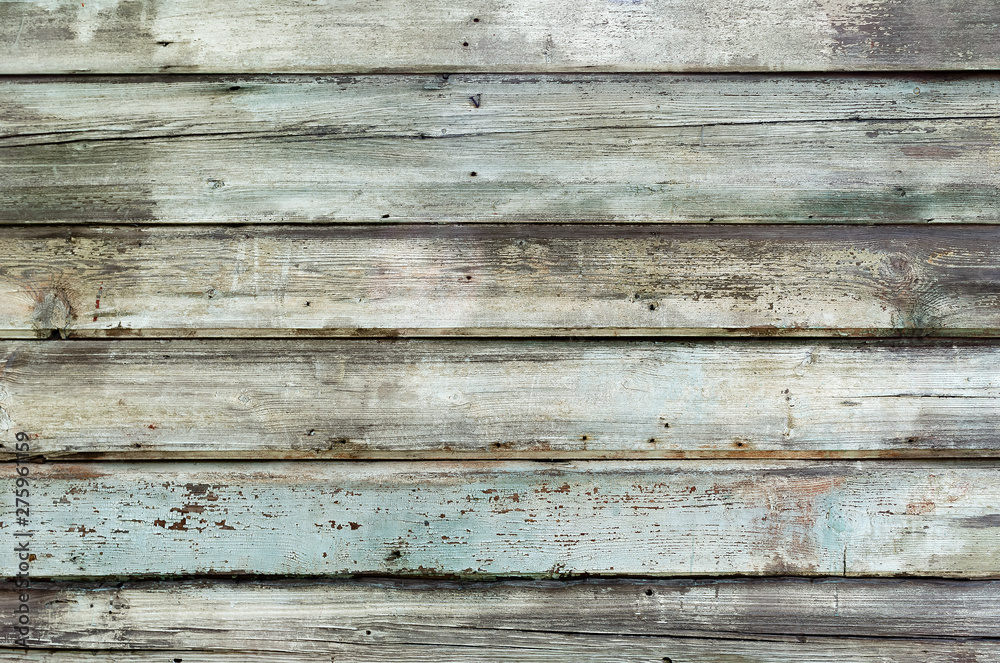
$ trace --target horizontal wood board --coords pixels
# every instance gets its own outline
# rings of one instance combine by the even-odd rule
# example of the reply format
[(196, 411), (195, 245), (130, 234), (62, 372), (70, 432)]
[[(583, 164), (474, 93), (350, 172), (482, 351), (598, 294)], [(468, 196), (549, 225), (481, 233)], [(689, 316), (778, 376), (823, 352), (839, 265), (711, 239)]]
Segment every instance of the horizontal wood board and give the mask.
[(13, 458), (15, 432), (31, 434), (31, 453), (48, 457), (127, 458), (567, 458), (760, 456), (803, 457), (997, 456), (1000, 347), (977, 341), (645, 342), (454, 340), (355, 340), (294, 341), (16, 341), (3, 343), (0, 383), (0, 451)]
[[(37, 464), (31, 468), (31, 574), (36, 579), (151, 577), (202, 575), (335, 575), (380, 574), (482, 578), (511, 576), (632, 575), (666, 576), (739, 575), (1000, 577), (998, 464), (994, 461), (698, 461), (505, 462), (363, 463), (298, 462), (70, 463)], [(18, 563), (13, 554), (0, 558), (0, 576), (14, 577)], [(1, 530), (8, 535), (23, 528), (5, 517)], [(13, 463), (2, 466), (5, 477), (14, 477)]]
[[(671, 637), (760, 638), (787, 636), (845, 636), (880, 638), (1000, 638), (995, 614), (1000, 607), (998, 581), (959, 581), (916, 579), (760, 578), (724, 579), (589, 579), (585, 580), (472, 582), (371, 578), (332, 580), (314, 578), (307, 580), (186, 580), (182, 581), (34, 583), (30, 590), (38, 646), (89, 649), (222, 649), (256, 651), (323, 651), (330, 641), (378, 644), (397, 643), (418, 633), (454, 633), (461, 639), (474, 629), (517, 635), (530, 631), (546, 633)], [(0, 623), (8, 627), (23, 591), (10, 582), (0, 583)], [(210, 615), (216, 628), (201, 629)]]
[(280, 0), (249, 5), (188, 0), (95, 0), (86, 3), (52, 0), (45, 2), (0, 2), (0, 42), (6, 46), (0, 73), (258, 72), (467, 71), (551, 71), (593, 69), (623, 71), (692, 71), (994, 69), (1000, 64), (1000, 10), (992, 0), (847, 0), (709, 0), (694, 4), (678, 0), (552, 2), (542, 5), (522, 0), (503, 2), (407, 2), (403, 0), (304, 3)]
[(988, 663), (1000, 661), (1000, 647), (995, 640), (905, 639), (882, 640), (818, 637), (776, 638), (743, 641), (688, 638), (634, 638), (607, 636), (580, 636), (527, 633), (514, 636), (507, 632), (497, 631), (462, 637), (464, 633), (455, 634), (456, 644), (440, 645), (422, 642), (366, 645), (331, 642), (327, 652), (305, 653), (201, 650), (108, 651), (90, 652), (55, 650), (0, 650), (0, 662), (75, 663), (96, 661), (110, 663), (328, 663), (332, 660), (365, 663), (466, 663), (470, 661), (506, 663), (670, 663), (674, 661), (690, 663), (731, 663), (735, 660), (748, 663), (839, 663), (846, 660), (868, 663), (910, 663), (915, 660), (964, 660)]
[[(707, 645), (714, 644), (719, 658), (741, 652), (741, 660), (773, 660), (775, 651), (791, 657), (817, 656), (821, 646), (865, 659), (893, 651), (893, 655), (969, 650), (960, 638), (977, 638), (977, 653), (993, 651), (997, 630), (998, 590), (994, 581), (748, 579), (744, 580), (654, 580), (520, 581), (467, 583), (393, 580), (313, 581), (198, 581), (108, 584), (82, 583), (67, 584), (37, 583), (29, 590), (35, 647), (79, 649), (109, 658), (124, 650), (179, 652), (182, 659), (200, 660), (208, 651), (316, 655), (345, 653), (373, 657), (387, 651), (412, 653), (418, 648), (472, 647), (476, 657), (509, 649), (551, 660), (613, 647), (634, 661), (657, 648), (676, 659), (682, 652), (699, 660), (715, 660)], [(0, 584), (0, 623), (8, 633), (23, 590)]]
[(0, 121), (0, 223), (318, 223), (477, 222), (978, 223), (1000, 222), (997, 80), (996, 76), (582, 76), (457, 76), (171, 77), (52, 79), (16, 78), (0, 82), (0, 99), (7, 107)]
[(70, 337), (313, 336), (554, 336), (766, 336), (1000, 336), (1000, 234), (992, 227), (654, 226), (408, 225), (370, 226), (150, 227), (0, 227), (0, 336), (28, 338)]

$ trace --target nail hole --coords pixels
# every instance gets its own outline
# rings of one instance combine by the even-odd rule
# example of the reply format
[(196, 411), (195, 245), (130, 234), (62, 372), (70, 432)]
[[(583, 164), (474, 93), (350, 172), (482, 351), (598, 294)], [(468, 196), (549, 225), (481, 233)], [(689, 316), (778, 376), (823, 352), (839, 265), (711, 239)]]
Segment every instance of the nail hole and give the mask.
[(467, 42), (463, 42), (463, 47), (468, 47), (469, 45), (469, 43)]
[(370, 630), (366, 630), (366, 635), (371, 635), (371, 631)]
[(475, 177), (477, 176), (477, 172), (475, 171), (473, 171), (470, 173), (470, 177)]
[(390, 215), (388, 214), (384, 214), (380, 217), (384, 219), (390, 218)]
[(232, 86), (228, 89), (231, 91), (236, 91), (241, 89), (241, 86), (235, 85), (236, 86)]
[(651, 444), (654, 444), (656, 442), (655, 438), (650, 438), (648, 442)]
[(669, 427), (670, 429), (670, 424), (668, 423), (664, 423), (664, 428), (668, 429)]
[(474, 18), (473, 21), (474, 22), (478, 23), (481, 20), (478, 18)]
[(648, 308), (649, 308), (650, 311), (655, 311), (656, 309), (657, 308), (655, 303), (651, 303)]
[(652, 596), (653, 594), (653, 590), (651, 589), (646, 589), (645, 592), (646, 596)]

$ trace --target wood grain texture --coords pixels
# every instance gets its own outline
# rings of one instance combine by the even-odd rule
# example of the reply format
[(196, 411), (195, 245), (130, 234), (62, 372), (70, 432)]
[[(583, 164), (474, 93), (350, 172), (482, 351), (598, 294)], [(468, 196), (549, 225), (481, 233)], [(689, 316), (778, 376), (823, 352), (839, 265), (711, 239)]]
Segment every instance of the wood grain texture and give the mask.
[(854, 638), (805, 637), (787, 638), (776, 637), (744, 640), (722, 640), (690, 638), (630, 638), (618, 636), (560, 635), (545, 633), (526, 633), (489, 632), (475, 634), (456, 644), (417, 643), (356, 645), (333, 642), (322, 653), (180, 650), (128, 651), (0, 650), (0, 662), (74, 663), (98, 661), (105, 663), (310, 663), (329, 663), (333, 661), (354, 661), (360, 663), (467, 663), (471, 661), (489, 663), (576, 663), (580, 661), (599, 663), (693, 663), (839, 663), (846, 660), (864, 663), (908, 663), (917, 660), (970, 661), (989, 663), (1000, 661), (1000, 645), (994, 640), (907, 639), (881, 640)]
[(438, 70), (537, 71), (590, 69), (658, 71), (686, 71), (990, 69), (1000, 66), (1000, 12), (993, 1), (891, 0), (768, 0), (764, 2), (710, 0), (694, 5), (679, 0), (550, 2), (544, 6), (524, 0), (509, 2), (409, 2), (390, 0), (374, 5), (362, 1), (302, 3), (280, 0), (254, 5), (184, 0), (97, 0), (90, 2), (0, 2), (0, 41), (6, 49), (0, 73), (126, 72), (336, 72)]
[(810, 637), (727, 640), (680, 638), (589, 636), (487, 631), (469, 634), (458, 644), (438, 645), (433, 643), (377, 644), (356, 645), (333, 642), (322, 653), (306, 653), (202, 650), (106, 651), (87, 652), (58, 650), (0, 650), (0, 661), (16, 663), (75, 663), (96, 661), (102, 663), (324, 663), (344, 661), (363, 663), (494, 663), (670, 663), (674, 661), (690, 663), (840, 663), (846, 660), (862, 663), (911, 663), (916, 660), (972, 661), (983, 663), (1000, 662), (1000, 645), (994, 640), (906, 639), (878, 640), (854, 638)]
[[(1000, 638), (996, 617), (1000, 604), (998, 582), (907, 579), (680, 579), (466, 582), (392, 579), (326, 580), (214, 580), (107, 583), (34, 583), (29, 592), (36, 646), (90, 650), (132, 649), (321, 652), (343, 644), (392, 645), (422, 639), (437, 645), (460, 644), (477, 631), (483, 640), (525, 637), (530, 633), (683, 638), (762, 639), (784, 636), (846, 636), (872, 638)], [(0, 625), (7, 634), (22, 592), (10, 583), (0, 583)]]
[[(834, 660), (835, 654), (851, 660), (897, 660), (902, 655), (949, 657), (966, 651), (989, 657), (997, 644), (982, 638), (996, 638), (997, 589), (994, 582), (831, 580), (817, 581), (779, 580), (444, 583), (377, 580), (348, 582), (175, 582), (69, 585), (38, 583), (30, 589), (34, 636), (29, 643), (36, 647), (74, 649), (111, 661), (133, 649), (132, 660), (171, 661), (168, 653), (185, 661), (241, 654), (287, 656), (347, 655), (344, 660), (386, 660), (387, 652), (429, 661), (432, 652), (468, 647), (465, 660), (491, 660), (526, 656), (528, 660), (569, 660), (575, 654), (587, 660), (599, 651), (628, 661), (659, 660), (668, 655), (674, 660), (770, 660)], [(7, 634), (19, 592), (0, 588), (0, 623)]]
[[(995, 461), (853, 461), (698, 461), (540, 463), (527, 461), (445, 463), (214, 462), (208, 463), (52, 463), (31, 467), (32, 577), (42, 579), (149, 577), (201, 575), (335, 575), (378, 574), (469, 577), (605, 575), (699, 576), (706, 575), (901, 576), (1000, 578), (1000, 553), (996, 547), (1000, 474)], [(0, 559), (0, 576), (13, 578), (18, 561), (13, 553)], [(6, 537), (24, 528), (5, 518), (2, 528)], [(12, 464), (4, 465), (4, 477), (14, 477)]]
[(50, 458), (429, 458), (802, 457), (997, 456), (1000, 347), (984, 342), (700, 342), (694, 343), (606, 342), (292, 340), (286, 341), (26, 341), (4, 343), (0, 398), (1, 452), (12, 458), (15, 431), (32, 434), (31, 452)]
[(406, 225), (402, 226), (154, 227), (29, 227), (0, 229), (0, 336), (28, 338), (70, 337), (287, 336), (434, 336), (438, 335), (507, 336), (825, 335), (876, 336), (909, 335), (1000, 336), (1000, 235), (991, 227), (911, 227), (666, 226)]
[(81, 81), (15, 78), (0, 85), (0, 98), (8, 107), (0, 118), (0, 223), (46, 223), (507, 222), (822, 222), (855, 223), (1000, 222), (997, 77), (549, 76), (463, 76), (108, 78)]

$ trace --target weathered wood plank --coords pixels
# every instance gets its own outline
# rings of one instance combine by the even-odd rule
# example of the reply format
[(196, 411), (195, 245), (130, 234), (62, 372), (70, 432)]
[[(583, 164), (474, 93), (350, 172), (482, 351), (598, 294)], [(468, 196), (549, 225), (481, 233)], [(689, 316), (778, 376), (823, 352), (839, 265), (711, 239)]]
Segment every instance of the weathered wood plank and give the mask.
[(878, 638), (1000, 638), (996, 616), (1000, 606), (1000, 590), (996, 581), (845, 579), (626, 580), (459, 582), (398, 580), (310, 581), (170, 581), (114, 583), (35, 583), (26, 591), (0, 582), (0, 627), (9, 634), (22, 594), (26, 593), (32, 622), (30, 644), (49, 648), (324, 652), (346, 644), (386, 646), (420, 642), (442, 646), (550, 635), (632, 636), (732, 640), (777, 638), (781, 636), (826, 636)]
[(591, 663), (733, 663), (842, 663), (848, 661), (863, 663), (909, 663), (926, 660), (993, 662), (1000, 661), (1000, 644), (995, 640), (882, 640), (822, 637), (775, 638), (752, 640), (716, 640), (712, 639), (557, 635), (541, 633), (494, 632), (459, 633), (468, 637), (461, 644), (439, 645), (421, 643), (356, 645), (333, 642), (322, 653), (180, 650), (130, 651), (0, 650), (0, 662), (74, 663), (97, 661), (103, 663), (292, 663), (325, 663), (344, 661), (360, 663)]
[[(1000, 552), (997, 547), (1000, 466), (994, 461), (899, 461), (892, 462), (770, 461), (686, 461), (535, 463), (531, 462), (337, 463), (295, 462), (243, 463), (62, 463), (33, 465), (30, 473), (32, 577), (56, 579), (201, 575), (305, 575), (381, 574), (462, 577), (602, 575), (739, 575), (878, 576), (913, 575), (968, 578), (1000, 578)], [(10, 578), (18, 572), (14, 554), (0, 558), (0, 575)], [(10, 541), (24, 526), (6, 519), (1, 528)], [(14, 464), (6, 463), (2, 470), (9, 482)]]
[(9, 108), (0, 121), (0, 223), (80, 222), (192, 223), (466, 221), (471, 222), (862, 222), (867, 223), (1000, 222), (1000, 191), (995, 174), (1000, 165), (995, 77), (932, 78), (595, 76), (536, 77), (470, 76), (448, 77), (254, 78), (110, 79), (73, 83), (17, 79), (0, 86), (0, 98)]
[(14, 432), (32, 434), (31, 452), (49, 457), (124, 458), (457, 458), (506, 458), (711, 457), (716, 456), (836, 457), (997, 455), (1000, 347), (986, 342), (704, 342), (690, 343), (461, 340), (357, 340), (309, 341), (22, 341), (3, 344), (0, 401), (1, 452), (12, 458)]
[(1000, 11), (993, 1), (890, 0), (769, 0), (765, 2), (709, 0), (695, 5), (679, 0), (613, 3), (585, 0), (574, 2), (443, 3), (390, 0), (373, 5), (362, 1), (301, 3), (277, 0), (260, 5), (167, 0), (75, 2), (56, 0), (48, 2), (0, 2), (0, 40), (6, 51), (0, 74), (79, 72), (338, 72), (430, 70), (557, 71), (597, 68), (618, 70), (687, 71), (994, 69), (1000, 65)]
[(552, 75), (482, 74), (416, 75), (228, 75), (12, 77), (0, 80), (0, 99), (6, 111), (0, 117), (0, 145), (5, 147), (108, 140), (238, 134), (263, 136), (288, 135), (358, 137), (414, 137), (447, 134), (492, 134), (618, 128), (626, 129), (696, 127), (705, 125), (853, 121), (918, 121), (997, 118), (998, 76), (992, 73), (922, 74), (785, 75), (687, 75), (573, 74)]
[[(995, 643), (980, 638), (997, 636), (998, 593), (994, 582), (831, 580), (640, 581), (445, 583), (390, 581), (330, 582), (187, 582), (129, 583), (122, 586), (37, 584), (29, 591), (34, 646), (86, 650), (86, 660), (233, 660), (255, 660), (266, 652), (276, 660), (310, 660), (321, 655), (335, 655), (337, 660), (388, 660), (390, 653), (404, 660), (438, 660), (440, 654), (456, 660), (643, 660), (712, 661), (835, 660), (924, 660), (929, 657), (949, 659), (965, 653), (985, 661), (996, 655)], [(0, 589), (0, 625), (7, 627), (19, 593)], [(51, 652), (26, 654), (21, 660), (81, 660), (85, 653)], [(972, 642), (941, 639), (972, 637)]]
[(990, 226), (950, 227), (608, 226), (407, 226), (157, 227), (29, 227), (0, 229), (0, 337), (48, 338), (57, 331), (64, 337), (290, 336), (569, 335), (604, 336), (641, 335), (826, 335), (877, 336), (925, 334), (971, 336), (1000, 335), (1000, 235)]

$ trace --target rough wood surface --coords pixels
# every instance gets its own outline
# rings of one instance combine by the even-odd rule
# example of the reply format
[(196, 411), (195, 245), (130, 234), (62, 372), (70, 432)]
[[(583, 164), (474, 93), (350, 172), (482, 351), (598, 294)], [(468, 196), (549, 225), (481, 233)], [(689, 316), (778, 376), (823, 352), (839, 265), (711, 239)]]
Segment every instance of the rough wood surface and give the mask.
[(593, 129), (700, 127), (704, 125), (855, 121), (921, 121), (997, 118), (998, 76), (994, 73), (911, 73), (906, 74), (680, 75), (581, 74), (543, 75), (494, 74), (332, 75), (229, 75), (9, 77), (0, 80), (0, 98), (6, 110), (0, 117), (0, 145), (7, 147), (104, 140), (130, 140), (159, 137), (313, 135), (348, 137), (414, 137), (447, 134), (496, 134)]
[(459, 221), (480, 222), (834, 222), (855, 223), (1000, 222), (1000, 190), (996, 76), (931, 77), (493, 76), (417, 76), (133, 79), (12, 79), (0, 86), (0, 173), (0, 223), (217, 223)]
[[(698, 461), (540, 463), (528, 461), (495, 462), (351, 463), (308, 462), (42, 463), (31, 468), (31, 577), (52, 579), (181, 576), (208, 574), (315, 575), (378, 574), (469, 577), (603, 575), (739, 575), (1000, 577), (1000, 556), (996, 544), (1000, 523), (1000, 467), (995, 461)], [(0, 558), (0, 577), (14, 577), (18, 562), (14, 553)], [(1, 529), (9, 540), (25, 527), (6, 518)], [(4, 477), (14, 477), (12, 464), (4, 465)]]
[[(628, 580), (453, 582), (386, 579), (233, 582), (229, 580), (171, 581), (113, 583), (34, 583), (29, 591), (35, 646), (92, 650), (128, 649), (320, 652), (346, 644), (390, 645), (421, 640), (440, 645), (461, 643), (478, 631), (483, 640), (525, 637), (529, 633), (715, 638), (720, 640), (785, 636), (850, 636), (860, 638), (999, 638), (1000, 587), (996, 581), (955, 581), (908, 579), (782, 579)], [(22, 592), (10, 583), (0, 583), (0, 626), (10, 626)]]
[(96, 661), (102, 663), (298, 663), (356, 662), (361, 663), (574, 663), (732, 663), (841, 663), (847, 661), (862, 663), (910, 663), (923, 660), (992, 663), (1000, 660), (1000, 644), (996, 640), (906, 639), (879, 640), (844, 637), (776, 637), (742, 640), (574, 635), (526, 632), (486, 631), (468, 632), (460, 631), (447, 638), (450, 644), (440, 645), (433, 642), (354, 644), (330, 642), (324, 652), (308, 653), (200, 650), (106, 651), (87, 652), (50, 650), (0, 650), (0, 661), (7, 663), (75, 663)]
[(417, 2), (402, 0), (304, 3), (280, 0), (252, 4), (171, 0), (96, 0), (90, 1), (0, 2), (0, 41), (5, 51), (0, 73), (236, 71), (240, 72), (434, 70), (548, 71), (582, 69), (684, 71), (991, 69), (1000, 66), (1000, 11), (993, 0), (765, 0), (709, 0), (694, 4), (680, 0), (546, 2)]
[(12, 458), (14, 432), (30, 433), (32, 453), (49, 457), (126, 458), (565, 458), (762, 456), (831, 457), (997, 455), (1000, 347), (987, 342), (698, 342), (692, 343), (460, 340), (411, 340), (221, 341), (16, 341), (3, 344), (0, 384), (0, 451)]
[(445, 335), (502, 336), (804, 335), (851, 336), (919, 335), (1000, 336), (1000, 234), (992, 227), (643, 226), (407, 226), (154, 227), (29, 227), (0, 229), (0, 337), (89, 337)]

